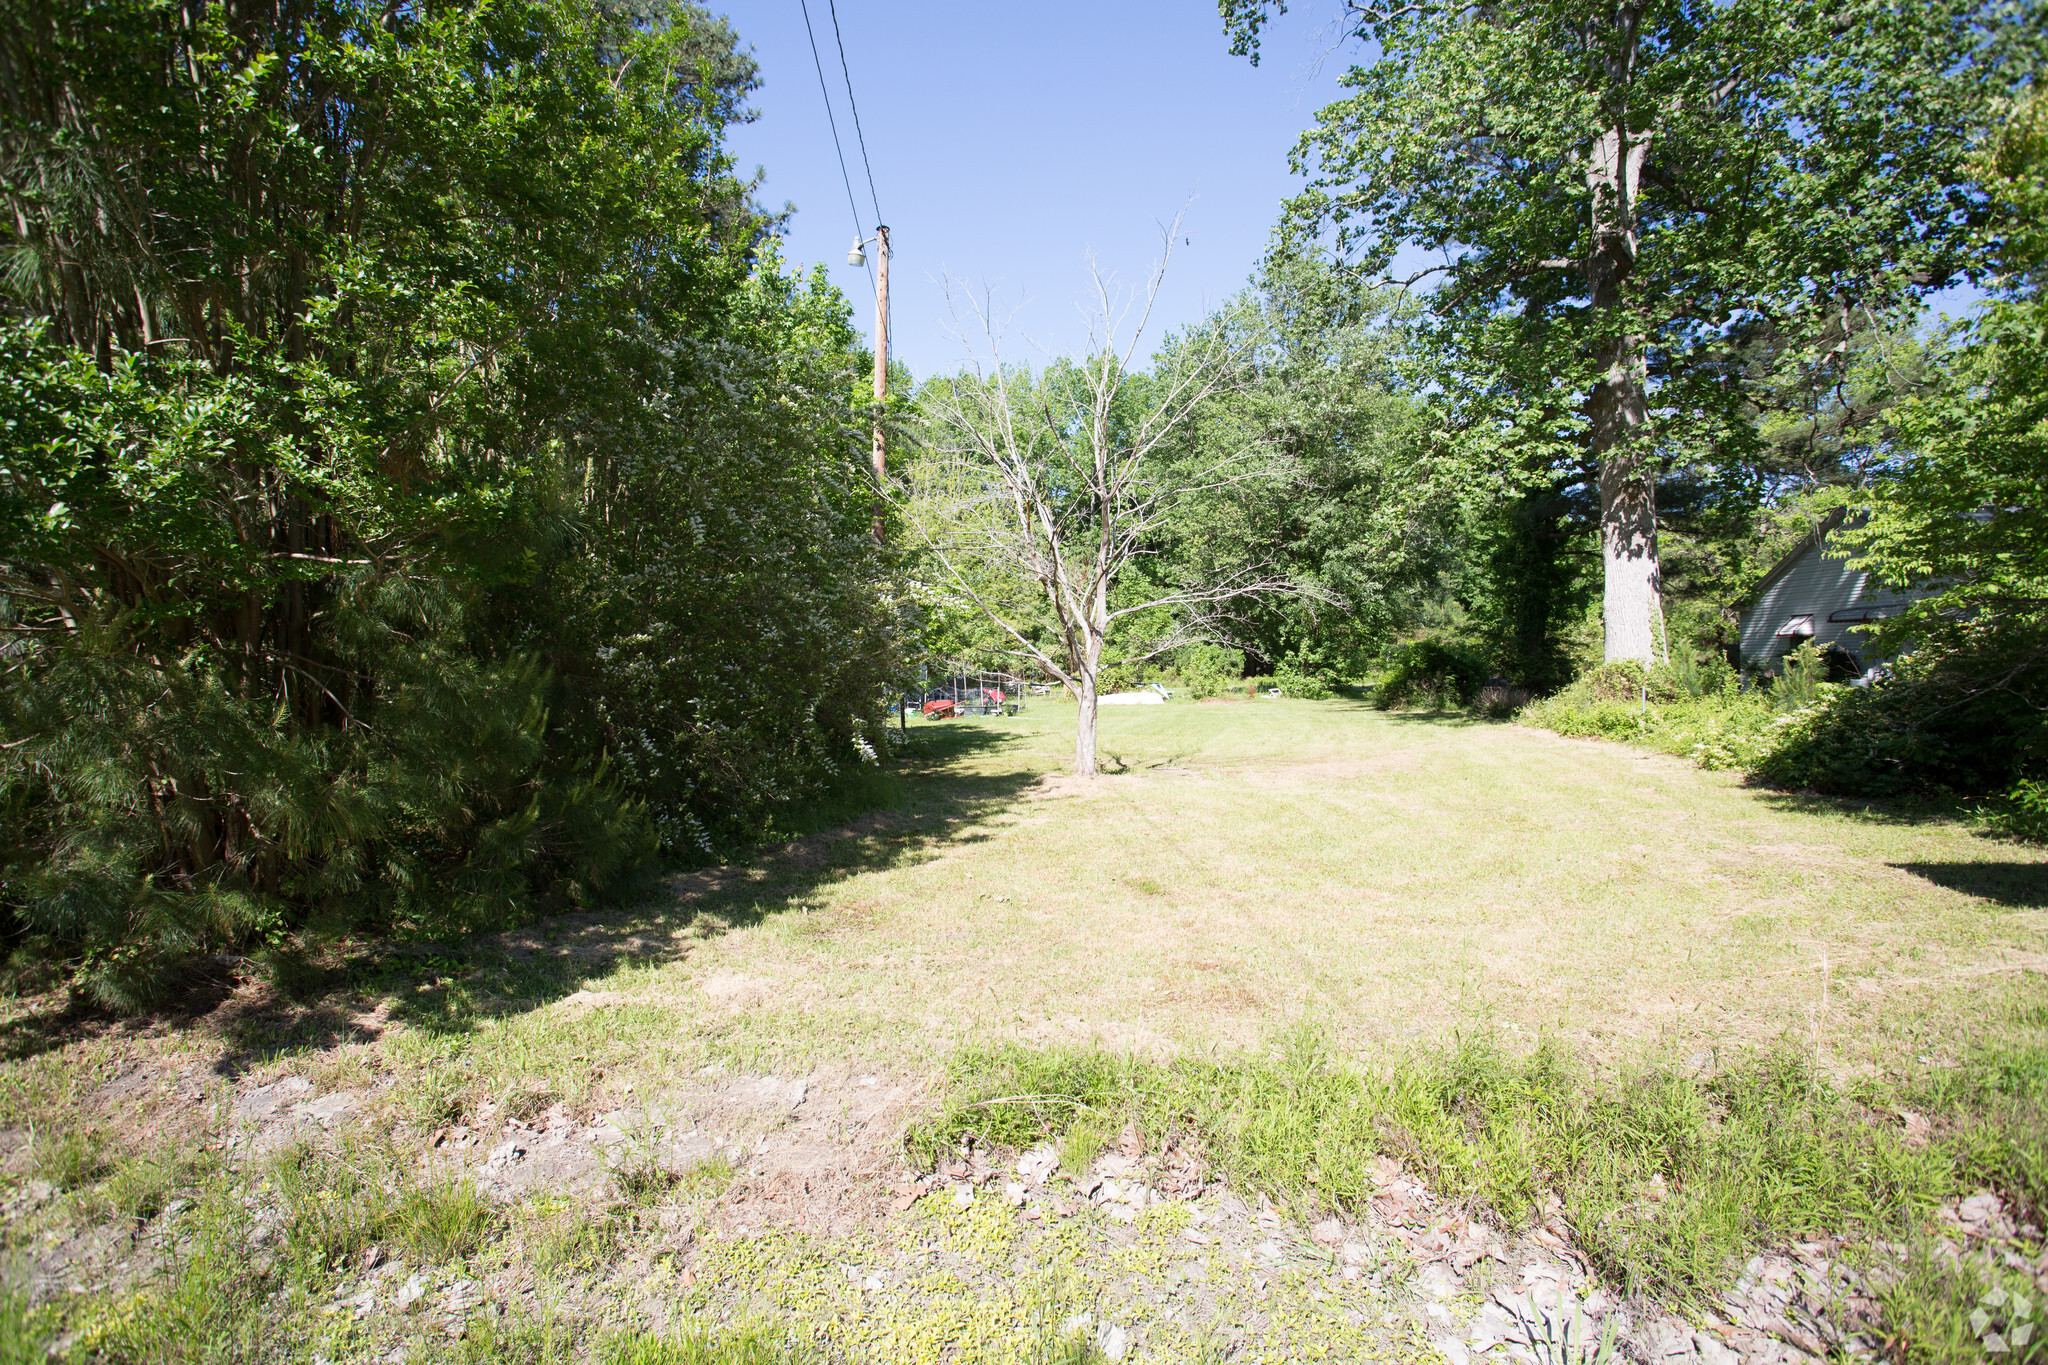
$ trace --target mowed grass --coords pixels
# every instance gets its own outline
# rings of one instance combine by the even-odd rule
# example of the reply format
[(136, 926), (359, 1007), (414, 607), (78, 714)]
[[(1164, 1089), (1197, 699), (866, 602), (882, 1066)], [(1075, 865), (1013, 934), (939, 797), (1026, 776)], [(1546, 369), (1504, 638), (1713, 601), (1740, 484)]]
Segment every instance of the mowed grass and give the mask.
[[(740, 1049), (931, 1063), (965, 1043), (1090, 1044), (1155, 1056), (1253, 1045), (1304, 1022), (1326, 1031), (1340, 1051), (1369, 1056), (1478, 1025), (1592, 1059), (1794, 1043), (1826, 1071), (1856, 1072), (1908, 1050), (1947, 1060), (2020, 980), (2048, 967), (2048, 852), (1984, 839), (1960, 822), (1771, 793), (1662, 755), (1515, 726), (1381, 712), (1342, 701), (1105, 709), (1101, 737), (1108, 777), (1061, 777), (1071, 746), (1073, 707), (1039, 700), (1024, 717), (913, 724), (912, 739), (943, 758), (899, 822), (844, 841), (825, 866), (763, 859), (751, 874), (692, 897), (712, 934), (689, 956), (687, 1003)], [(949, 784), (978, 793), (972, 801), (946, 798)]]
[[(0, 1292), (0, 1344), (72, 1331), (104, 1360), (261, 1358), (252, 1341), (357, 1342), (350, 1317), (308, 1317), (373, 1243), (452, 1276), (524, 1264), (539, 1282), (597, 1282), (656, 1244), (645, 1204), (705, 1202), (732, 1173), (621, 1167), (601, 1207), (545, 1198), (503, 1209), (421, 1171), (428, 1134), (483, 1112), (528, 1119), (559, 1101), (587, 1115), (656, 1102), (688, 1077), (752, 1070), (879, 1073), (931, 1082), (908, 1135), (912, 1157), (931, 1160), (966, 1135), (1008, 1146), (1053, 1137), (1076, 1168), (1131, 1123), (1151, 1145), (1186, 1144), (1241, 1190), (1267, 1192), (1299, 1214), (1364, 1210), (1385, 1157), (1510, 1228), (1559, 1207), (1582, 1251), (1609, 1281), (1669, 1304), (1707, 1305), (1755, 1249), (1834, 1233), (1913, 1248), (1883, 1310), (1901, 1360), (1975, 1359), (1969, 1312), (1988, 1288), (2033, 1292), (1998, 1266), (1941, 1261), (1931, 1211), (1986, 1185), (2029, 1218), (2048, 1210), (2048, 852), (1984, 839), (1956, 819), (1787, 796), (1628, 747), (1451, 717), (1379, 713), (1344, 701), (1169, 706), (1104, 712), (1105, 777), (1069, 778), (1073, 709), (1041, 700), (1024, 717), (914, 724), (898, 761), (867, 784), (894, 802), (839, 829), (675, 877), (665, 895), (629, 911), (574, 915), (491, 940), (332, 955), (302, 993), (189, 1029), (68, 1033), (61, 1017), (9, 1021), (0, 1121), (34, 1133), (17, 1167), (65, 1192), (45, 1221), (127, 1222), (195, 1201), (180, 1254), (138, 1296), (26, 1305)], [(757, 1332), (655, 1341), (619, 1332), (598, 1289), (589, 1309), (489, 1322), (421, 1358), (737, 1362), (799, 1360), (830, 1331), (795, 1306)], [(377, 1090), (367, 1124), (242, 1165), (199, 1140), (225, 1126), (228, 1077), (290, 1071), (328, 1090)], [(179, 1137), (155, 1127), (165, 1108), (107, 1100), (135, 1057), (155, 1048), (208, 1076)], [(243, 1273), (252, 1180), (278, 1208), (280, 1257), (255, 1279)], [(788, 829), (830, 822), (824, 811), (792, 814)], [(827, 1252), (792, 1240), (792, 1266)]]

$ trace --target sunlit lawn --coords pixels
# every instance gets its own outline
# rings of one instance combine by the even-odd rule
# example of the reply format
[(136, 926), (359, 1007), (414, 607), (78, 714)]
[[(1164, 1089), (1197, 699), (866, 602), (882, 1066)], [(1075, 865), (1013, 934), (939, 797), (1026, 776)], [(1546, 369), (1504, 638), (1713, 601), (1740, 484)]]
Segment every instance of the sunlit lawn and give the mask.
[(1118, 774), (1087, 781), (1057, 776), (1070, 753), (1073, 707), (1043, 700), (1020, 718), (911, 723), (911, 740), (936, 763), (896, 819), (803, 857), (765, 857), (747, 881), (685, 882), (705, 936), (683, 966), (647, 979), (649, 991), (698, 1008), (738, 1049), (795, 1060), (843, 1055), (915, 1065), (966, 1039), (1094, 1041), (1148, 1052), (1257, 1043), (1296, 1021), (1318, 1021), (1361, 1052), (1483, 1024), (1532, 1040), (1546, 1031), (1595, 1056), (1794, 1039), (1829, 1066), (1855, 1065), (1899, 1044), (1941, 1049), (2026, 971), (2047, 968), (2048, 854), (1979, 837), (1952, 819), (1903, 815), (1747, 788), (1738, 778), (1622, 746), (1446, 717), (1378, 713), (1352, 702), (1267, 701), (1104, 710), (1102, 750)]

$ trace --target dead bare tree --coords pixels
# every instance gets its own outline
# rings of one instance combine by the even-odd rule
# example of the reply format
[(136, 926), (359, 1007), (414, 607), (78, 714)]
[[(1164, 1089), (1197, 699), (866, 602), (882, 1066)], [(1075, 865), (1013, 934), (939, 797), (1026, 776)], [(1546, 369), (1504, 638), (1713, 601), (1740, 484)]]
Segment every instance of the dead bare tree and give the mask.
[[(966, 300), (970, 364), (959, 376), (929, 384), (920, 397), (924, 429), (921, 455), (892, 495), (949, 586), (974, 603), (1013, 644), (1011, 654), (1033, 660), (1064, 685), (1079, 704), (1074, 771), (1096, 773), (1097, 691), (1105, 648), (1121, 628), (1164, 618), (1129, 656), (1146, 657), (1213, 634), (1209, 622), (1226, 603), (1252, 596), (1306, 591), (1265, 565), (1240, 566), (1213, 579), (1120, 593), (1134, 560), (1153, 552), (1176, 514), (1195, 496), (1279, 473), (1279, 454), (1259, 435), (1208, 451), (1179, 439), (1200, 407), (1246, 380), (1251, 343), (1221, 315), (1174, 338), (1142, 373), (1131, 366), (1153, 313), (1180, 221), (1177, 217), (1143, 290), (1127, 295), (1091, 261), (1092, 302), (1087, 356), (1034, 374), (1003, 359), (1003, 326), (986, 291), (976, 296), (947, 281), (957, 321)], [(1136, 311), (1136, 322), (1123, 337), (1120, 325)]]

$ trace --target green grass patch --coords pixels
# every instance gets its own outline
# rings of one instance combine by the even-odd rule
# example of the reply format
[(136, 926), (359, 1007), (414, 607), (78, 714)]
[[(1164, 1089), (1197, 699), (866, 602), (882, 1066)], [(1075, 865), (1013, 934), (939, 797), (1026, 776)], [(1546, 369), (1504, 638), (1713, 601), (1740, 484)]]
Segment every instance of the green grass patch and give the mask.
[(408, 1190), (395, 1201), (386, 1224), (393, 1244), (428, 1265), (460, 1262), (480, 1250), (500, 1227), (500, 1213), (469, 1179), (453, 1178)]
[(297, 1358), (295, 1347), (305, 1323), (280, 1314), (277, 1276), (253, 1268), (248, 1257), (246, 1214), (231, 1198), (220, 1194), (192, 1211), (189, 1234), (180, 1239), (163, 1274), (139, 1292), (106, 1298), (87, 1297), (63, 1306), (67, 1353), (61, 1358), (107, 1365), (195, 1365), (199, 1362)]
[(474, 1254), (500, 1230), (503, 1216), (469, 1180), (454, 1178), (419, 1184), (406, 1177), (394, 1155), (363, 1142), (341, 1151), (322, 1150), (301, 1142), (281, 1151), (271, 1164), (269, 1179), (284, 1207), (287, 1248), (316, 1266), (332, 1264), (374, 1245), (384, 1245), (429, 1265), (458, 1262)]
[(1549, 1044), (1515, 1056), (1482, 1035), (1378, 1069), (1342, 1062), (1316, 1033), (1302, 1031), (1273, 1052), (1227, 1061), (1183, 1059), (1162, 1065), (1096, 1051), (1009, 1046), (965, 1051), (953, 1062), (947, 1103), (910, 1136), (913, 1149), (929, 1161), (964, 1135), (1014, 1147), (1083, 1132), (1083, 1145), (1134, 1121), (1153, 1145), (1179, 1140), (1196, 1144), (1235, 1186), (1265, 1191), (1302, 1209), (1363, 1210), (1375, 1189), (1375, 1158), (1394, 1157), (1442, 1196), (1488, 1212), (1509, 1228), (1524, 1225), (1547, 1195), (1561, 1198), (1579, 1246), (1614, 1284), (1667, 1302), (1706, 1304), (1757, 1248), (1829, 1234), (1902, 1235), (1945, 1198), (1987, 1184), (2026, 1207), (2040, 1200), (2043, 1141), (2038, 1102), (2011, 1092), (2048, 1059), (2042, 1039), (2014, 1040), (1972, 1072), (1980, 1084), (1945, 1080), (1932, 1142), (1915, 1147), (1889, 1106), (1906, 1093), (1895, 1085), (1837, 1089), (1795, 1055), (1762, 1052), (1705, 1078), (1654, 1065), (1598, 1077)]
[(809, 1365), (823, 1358), (808, 1345), (792, 1340), (788, 1333), (765, 1328), (742, 1328), (721, 1334), (699, 1333), (665, 1336), (631, 1332), (612, 1338), (601, 1347), (597, 1357), (601, 1365)]
[(29, 1155), (29, 1167), (33, 1174), (61, 1190), (76, 1189), (91, 1183), (110, 1167), (101, 1143), (96, 1137), (81, 1131), (68, 1130), (54, 1133), (45, 1132), (33, 1134)]

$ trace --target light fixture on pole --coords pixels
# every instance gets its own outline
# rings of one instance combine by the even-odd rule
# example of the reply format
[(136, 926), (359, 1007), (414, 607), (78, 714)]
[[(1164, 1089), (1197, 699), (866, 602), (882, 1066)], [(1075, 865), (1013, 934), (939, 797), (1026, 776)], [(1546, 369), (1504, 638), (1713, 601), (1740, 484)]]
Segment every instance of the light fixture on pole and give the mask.
[(857, 239), (850, 248), (846, 259), (849, 266), (864, 267), (866, 263), (866, 258), (864, 252), (865, 241)]

